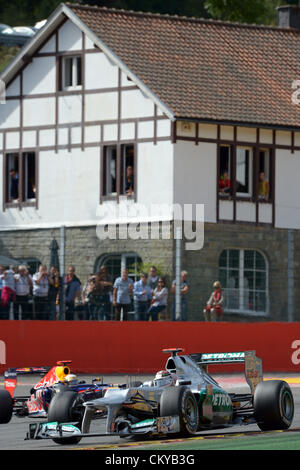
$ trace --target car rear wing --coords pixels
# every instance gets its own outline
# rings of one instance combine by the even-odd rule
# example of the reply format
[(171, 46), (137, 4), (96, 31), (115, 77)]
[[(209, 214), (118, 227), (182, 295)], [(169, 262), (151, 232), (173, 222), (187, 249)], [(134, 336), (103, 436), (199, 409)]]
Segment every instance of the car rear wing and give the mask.
[(11, 368), (7, 369), (4, 373), (4, 386), (5, 390), (7, 390), (11, 396), (12, 397), (13, 397), (15, 389), (17, 385), (17, 375), (38, 374), (45, 375), (49, 370), (51, 368), (47, 367), (24, 367), (22, 368)]
[(42, 366), (33, 367), (35, 366), (26, 367), (12, 368), (7, 369), (4, 373), (4, 387), (10, 394), (13, 397), (17, 384), (17, 376), (22, 375), (32, 375), (36, 374), (41, 376), (42, 378), (39, 383), (35, 385), (34, 389), (47, 383), (49, 384), (63, 378), (67, 375), (70, 374), (70, 370), (68, 366), (72, 361), (68, 360), (62, 361), (57, 361), (57, 366), (52, 367)]
[(36, 374), (46, 374), (50, 369), (50, 367), (26, 367), (22, 368), (11, 368), (7, 369), (4, 373), (4, 377), (8, 376), (11, 374), (17, 375)]
[(197, 353), (189, 355), (197, 364), (207, 370), (207, 366), (210, 364), (220, 364), (245, 363), (245, 377), (247, 382), (250, 387), (252, 395), (254, 392), (255, 388), (263, 379), (262, 360), (256, 356), (256, 351), (250, 350), (251, 351), (234, 352), (212, 353)]

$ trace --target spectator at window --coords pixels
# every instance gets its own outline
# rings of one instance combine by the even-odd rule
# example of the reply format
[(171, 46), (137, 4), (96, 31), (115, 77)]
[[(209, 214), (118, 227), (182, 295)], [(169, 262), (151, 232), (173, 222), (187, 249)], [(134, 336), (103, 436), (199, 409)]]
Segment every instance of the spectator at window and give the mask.
[(15, 280), (16, 294), (16, 299), (14, 303), (14, 309), (13, 307), (14, 315), (14, 319), (17, 320), (19, 319), (19, 310), (21, 310), (21, 319), (26, 320), (32, 319), (32, 312), (31, 307), (29, 303), (29, 296), (33, 285), (33, 281), (27, 268), (25, 265), (20, 265), (18, 269), (18, 273), (14, 275)]
[(0, 275), (0, 279), (2, 279), (3, 285), (1, 295), (1, 307), (2, 313), (0, 318), (9, 320), (9, 317), (11, 302), (14, 302), (16, 298), (15, 281), (13, 267), (12, 265), (8, 270), (4, 270), (2, 274)]
[(147, 282), (148, 276), (146, 273), (141, 273), (140, 280), (135, 282), (133, 290), (134, 296), (134, 303), (135, 321), (147, 321), (147, 311), (149, 307), (149, 302), (152, 298), (152, 293), (150, 288)]
[(113, 305), (115, 309), (115, 320), (121, 320), (121, 311), (123, 311), (123, 321), (128, 321), (128, 314), (131, 304), (131, 295), (133, 291), (133, 281), (128, 276), (128, 270), (123, 268), (122, 272), (122, 276), (116, 279), (113, 288)]
[(27, 194), (27, 198), (30, 199), (35, 199), (36, 197), (36, 189), (31, 180), (28, 181)]
[(19, 183), (19, 176), (16, 169), (11, 169), (9, 173), (10, 175), (10, 190), (9, 199), (10, 201), (18, 199)]
[(126, 170), (125, 189), (125, 194), (128, 196), (132, 195), (132, 194), (134, 190), (134, 176), (133, 167), (131, 166), (127, 166)]
[(49, 280), (48, 301), (48, 314), (49, 320), (56, 320), (56, 305), (58, 304), (59, 300), (59, 294), (60, 282), (59, 273), (56, 267), (52, 266), (50, 269), (49, 276)]
[(32, 278), (33, 282), (33, 294), (35, 317), (36, 320), (47, 320), (47, 305), (48, 301), (49, 281), (49, 276), (47, 271), (47, 267), (44, 265), (40, 265), (38, 272), (34, 274)]
[(222, 194), (228, 194), (230, 193), (231, 183), (227, 172), (224, 172), (219, 181), (219, 189)]
[(173, 281), (171, 290), (174, 297), (173, 296), (172, 309), (172, 321), (179, 320), (183, 321), (187, 321), (187, 297), (186, 297), (189, 290), (189, 284), (187, 280), (187, 271), (182, 271), (181, 274), (181, 284), (180, 288), (181, 292), (181, 319), (176, 319), (176, 296), (175, 298), (176, 292), (176, 280)]
[(269, 183), (265, 178), (265, 174), (264, 172), (260, 172), (259, 177), (259, 199), (266, 200), (266, 202), (269, 198)]
[(159, 313), (166, 309), (167, 308), (168, 290), (163, 279), (161, 277), (158, 280), (158, 282), (157, 286), (154, 291), (152, 299), (150, 308), (148, 310), (148, 320), (149, 320), (151, 316), (152, 321), (157, 321)]
[(81, 283), (79, 279), (75, 274), (75, 268), (72, 264), (68, 269), (68, 273), (65, 278), (66, 286), (65, 300), (66, 310), (65, 316), (66, 320), (74, 320), (75, 304), (75, 300), (80, 297), (81, 291)]

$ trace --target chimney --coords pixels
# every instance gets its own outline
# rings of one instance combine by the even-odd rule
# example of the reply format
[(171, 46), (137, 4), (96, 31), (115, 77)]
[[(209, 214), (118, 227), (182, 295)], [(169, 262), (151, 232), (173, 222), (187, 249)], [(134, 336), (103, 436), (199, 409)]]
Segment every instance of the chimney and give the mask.
[(291, 5), (285, 5), (287, 6), (283, 6), (277, 7), (277, 19), (278, 25), (279, 27), (288, 28), (300, 29), (300, 7)]

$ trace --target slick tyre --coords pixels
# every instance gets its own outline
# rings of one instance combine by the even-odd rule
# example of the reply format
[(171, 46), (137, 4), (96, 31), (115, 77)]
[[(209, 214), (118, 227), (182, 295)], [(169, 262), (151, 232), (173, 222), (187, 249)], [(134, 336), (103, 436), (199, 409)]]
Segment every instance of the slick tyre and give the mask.
[(257, 386), (254, 395), (254, 415), (260, 429), (264, 431), (275, 430), (284, 430), (289, 428), (293, 420), (294, 412), (294, 401), (290, 386), (284, 381), (274, 380), (260, 382)]
[[(69, 391), (55, 393), (51, 400), (50, 405), (48, 411), (48, 417), (47, 421), (50, 422), (66, 423), (71, 422), (81, 422), (83, 409), (81, 402), (80, 397), (76, 392)], [(81, 437), (77, 436), (66, 438), (53, 438), (53, 441), (58, 444), (65, 445), (76, 444), (81, 441)]]
[(179, 416), (180, 428), (180, 434), (186, 436), (195, 434), (199, 425), (199, 412), (196, 400), (190, 389), (184, 386), (172, 386), (165, 389), (162, 394), (160, 400), (160, 416)]
[(8, 391), (4, 390), (0, 390), (0, 424), (4, 424), (9, 422), (11, 419), (13, 411), (13, 400), (10, 395)]

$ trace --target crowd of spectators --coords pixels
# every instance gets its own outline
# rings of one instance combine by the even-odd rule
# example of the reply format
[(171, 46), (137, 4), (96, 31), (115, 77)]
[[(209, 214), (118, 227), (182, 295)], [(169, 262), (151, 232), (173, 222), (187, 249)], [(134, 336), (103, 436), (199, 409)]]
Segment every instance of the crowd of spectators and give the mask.
[(152, 265), (148, 273), (142, 272), (139, 279), (134, 282), (127, 269), (123, 269), (120, 277), (112, 279), (105, 266), (101, 266), (98, 272), (89, 274), (86, 282), (82, 284), (76, 273), (76, 268), (72, 265), (68, 267), (66, 275), (62, 280), (56, 267), (51, 267), (48, 272), (46, 265), (40, 265), (38, 271), (31, 276), (26, 265), (8, 267), (0, 266), (0, 319), (9, 319), (13, 317), (16, 320), (90, 320), (99, 321), (106, 320), (125, 321), (129, 320), (140, 321), (150, 321), (167, 320), (168, 303), (171, 302), (171, 319), (184, 321), (188, 320), (186, 299), (189, 289), (186, 270), (181, 272), (181, 318), (176, 318), (175, 311), (175, 302), (176, 284), (174, 280), (170, 290), (166, 285), (164, 278), (158, 275), (156, 267)]

